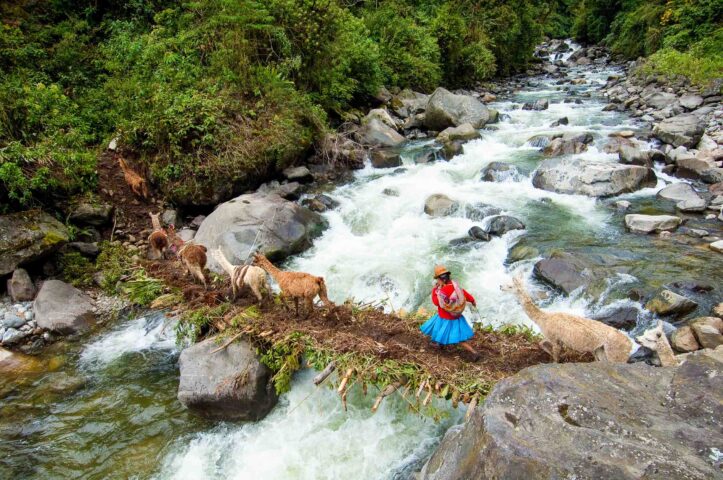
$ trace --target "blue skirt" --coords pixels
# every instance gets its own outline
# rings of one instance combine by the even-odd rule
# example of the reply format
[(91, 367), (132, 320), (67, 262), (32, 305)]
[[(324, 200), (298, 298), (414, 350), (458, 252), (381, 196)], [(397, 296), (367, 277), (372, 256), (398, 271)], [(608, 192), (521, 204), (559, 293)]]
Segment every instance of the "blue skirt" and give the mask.
[(423, 333), (431, 338), (431, 340), (442, 345), (446, 345), (459, 343), (468, 340), (473, 337), (473, 331), (463, 316), (453, 320), (442, 319), (438, 314), (435, 314), (419, 328)]

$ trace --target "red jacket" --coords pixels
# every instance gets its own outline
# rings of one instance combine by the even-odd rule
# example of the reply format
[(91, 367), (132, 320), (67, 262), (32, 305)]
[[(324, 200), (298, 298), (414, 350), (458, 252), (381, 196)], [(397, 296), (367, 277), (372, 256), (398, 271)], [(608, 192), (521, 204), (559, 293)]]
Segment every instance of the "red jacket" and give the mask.
[[(433, 304), (438, 307), (438, 313), (441, 318), (451, 320), (458, 318), (448, 312), (439, 306), (439, 302), (437, 297), (436, 290), (437, 287), (435, 286), (432, 291), (431, 295)], [(448, 297), (454, 293), (454, 286), (450, 283), (446, 284), (442, 287), (442, 293)], [(476, 304), (474, 297), (469, 294), (466, 290), (462, 289), (462, 291), (467, 301), (473, 304)]]

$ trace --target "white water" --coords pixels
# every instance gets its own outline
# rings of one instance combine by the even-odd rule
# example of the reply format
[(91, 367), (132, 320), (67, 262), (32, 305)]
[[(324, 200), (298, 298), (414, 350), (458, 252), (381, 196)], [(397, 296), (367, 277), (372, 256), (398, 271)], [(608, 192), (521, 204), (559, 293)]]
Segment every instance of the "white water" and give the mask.
[(80, 364), (90, 368), (102, 367), (117, 360), (127, 353), (134, 352), (144, 352), (152, 349), (161, 350), (176, 350), (174, 322), (158, 312), (145, 316), (133, 319), (123, 323), (84, 348), (80, 355)]
[(324, 387), (316, 389), (311, 380), (315, 373), (307, 370), (296, 376), (291, 391), (281, 398), (278, 406), (261, 422), (240, 425), (222, 424), (210, 430), (181, 439), (171, 447), (171, 454), (166, 457), (156, 479), (190, 480), (201, 479), (282, 479), (295, 480), (407, 478), (431, 452), (441, 434), (451, 425), (458, 421), (463, 411), (451, 411), (449, 417), (438, 423), (421, 416), (407, 414), (408, 403), (398, 395), (388, 397), (374, 415), (370, 410), (375, 395), (371, 392), (364, 398), (359, 388), (354, 388), (349, 396), (348, 412), (344, 411), (335, 390)]

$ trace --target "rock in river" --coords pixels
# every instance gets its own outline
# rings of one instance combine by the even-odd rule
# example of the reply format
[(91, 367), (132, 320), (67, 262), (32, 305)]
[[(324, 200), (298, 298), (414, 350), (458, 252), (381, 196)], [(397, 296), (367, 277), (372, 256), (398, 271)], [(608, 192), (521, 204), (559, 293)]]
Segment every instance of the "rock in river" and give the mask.
[(690, 148), (694, 147), (701, 138), (705, 130), (705, 122), (699, 117), (693, 114), (682, 114), (669, 118), (665, 119), (655, 126), (653, 130), (653, 134), (662, 141), (677, 146), (684, 146)]
[(587, 287), (593, 282), (601, 278), (602, 276), (593, 265), (588, 262), (584, 257), (564, 252), (556, 252), (549, 258), (538, 261), (534, 267), (533, 272), (536, 277), (569, 295), (569, 294), (581, 287)]
[(654, 215), (632, 214), (625, 215), (625, 222), (626, 226), (630, 231), (640, 233), (646, 233), (668, 231), (674, 230), (680, 225), (682, 221), (680, 217), (668, 215)]
[(258, 360), (254, 347), (243, 341), (237, 341), (220, 351), (213, 353), (219, 346), (215, 338), (209, 338), (183, 350), (179, 359), (180, 376), (178, 392), (178, 399), (185, 406), (207, 417), (234, 420), (258, 420), (264, 417), (278, 401), (273, 383), (271, 371)]
[(54, 252), (69, 240), (68, 231), (64, 225), (48, 214), (39, 210), (33, 210), (0, 216), (0, 277), (10, 273), (20, 265), (37, 260)]
[[(210, 249), (221, 247), (230, 262), (238, 265), (245, 261), (253, 245), (262, 253), (275, 261), (303, 251), (311, 246), (311, 241), (322, 232), (326, 225), (324, 219), (318, 214), (293, 202), (286, 200), (275, 194), (263, 194), (258, 192), (240, 196), (219, 205), (202, 223), (194, 240)], [(215, 271), (220, 271), (220, 267), (209, 254), (208, 267)]]
[(523, 222), (514, 217), (506, 215), (497, 215), (486, 218), (483, 227), (484, 230), (491, 235), (502, 235), (513, 230), (523, 230), (526, 228)]
[(433, 217), (439, 217), (451, 215), (457, 211), (460, 206), (458, 202), (443, 194), (434, 194), (426, 199), (424, 207), (424, 213)]
[(656, 194), (660, 198), (677, 202), (692, 200), (697, 200), (701, 198), (690, 184), (682, 182), (671, 184), (665, 187)]
[(429, 129), (441, 131), (448, 127), (452, 126), (456, 127), (468, 123), (475, 128), (481, 128), (489, 121), (490, 115), (487, 107), (472, 96), (454, 94), (441, 87), (436, 89), (429, 99), (427, 106), (425, 120), (425, 124)]
[(566, 479), (614, 479), (624, 480), (657, 479), (680, 479), (701, 480), (721, 477), (716, 461), (716, 452), (720, 445), (723, 420), (723, 364), (708, 355), (692, 354), (680, 367), (658, 368), (638, 363), (630, 365), (601, 362), (582, 364), (555, 364), (530, 367), (496, 385), (483, 404), (474, 411), (468, 422), (450, 429), (419, 475), (419, 480)]
[(536, 171), (533, 178), (533, 185), (538, 188), (549, 191), (570, 194), (579, 194), (596, 197), (602, 197), (613, 196), (634, 191), (647, 186), (655, 185), (656, 179), (653, 170), (642, 166), (621, 164), (603, 161), (563, 158), (561, 159), (549, 159), (542, 162)]
[(673, 315), (680, 316), (684, 315), (692, 311), (697, 307), (697, 303), (689, 299), (670, 290), (660, 290), (644, 307), (651, 312), (661, 316), (669, 316)]
[(516, 166), (505, 162), (494, 161), (482, 168), (481, 175), (481, 180), (487, 182), (498, 182), (513, 179), (511, 180), (522, 178)]
[(95, 320), (94, 306), (91, 298), (71, 285), (58, 280), (47, 280), (43, 284), (33, 304), (37, 326), (41, 328), (65, 334), (81, 333), (89, 329)]

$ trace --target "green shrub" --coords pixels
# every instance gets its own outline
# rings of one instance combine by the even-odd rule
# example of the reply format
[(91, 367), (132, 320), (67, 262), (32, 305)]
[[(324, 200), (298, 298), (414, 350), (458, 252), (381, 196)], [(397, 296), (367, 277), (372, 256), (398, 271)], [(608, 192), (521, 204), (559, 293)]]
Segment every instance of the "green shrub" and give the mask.
[(60, 256), (58, 263), (61, 270), (63, 280), (77, 287), (90, 287), (93, 283), (93, 275), (96, 270), (95, 265), (88, 259), (77, 252), (67, 252)]

